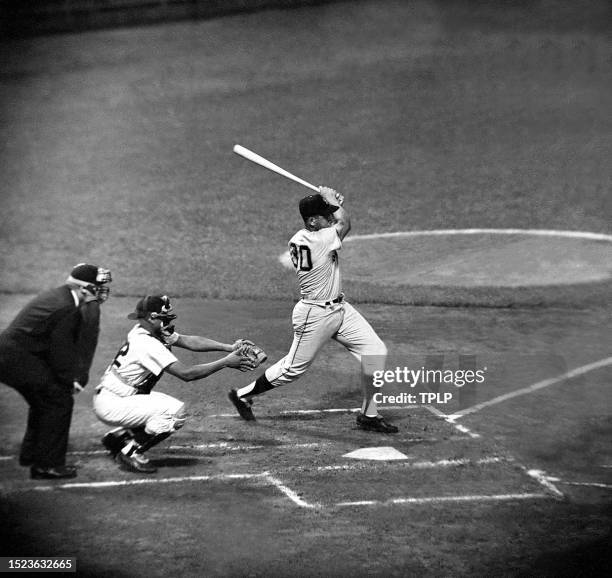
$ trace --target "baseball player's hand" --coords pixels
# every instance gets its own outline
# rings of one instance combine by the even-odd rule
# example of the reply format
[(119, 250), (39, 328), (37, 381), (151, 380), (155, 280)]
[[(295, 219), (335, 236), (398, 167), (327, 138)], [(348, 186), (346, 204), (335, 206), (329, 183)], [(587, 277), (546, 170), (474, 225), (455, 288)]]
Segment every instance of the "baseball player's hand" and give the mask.
[(256, 367), (252, 359), (243, 353), (242, 348), (229, 354), (225, 358), (226, 366), (232, 368), (237, 369), (244, 372), (247, 371), (252, 371)]
[(163, 341), (166, 345), (174, 345), (178, 340), (180, 336), (175, 330), (175, 325), (169, 325), (165, 327), (162, 327), (160, 331), (161, 337)]
[(342, 206), (344, 202), (344, 196), (340, 193), (333, 189), (328, 187), (321, 186), (320, 189), (321, 194), (325, 201), (332, 205), (337, 205)]
[(235, 351), (239, 349), (245, 345), (253, 345), (255, 344), (251, 341), (246, 339), (237, 339), (232, 345), (232, 351)]

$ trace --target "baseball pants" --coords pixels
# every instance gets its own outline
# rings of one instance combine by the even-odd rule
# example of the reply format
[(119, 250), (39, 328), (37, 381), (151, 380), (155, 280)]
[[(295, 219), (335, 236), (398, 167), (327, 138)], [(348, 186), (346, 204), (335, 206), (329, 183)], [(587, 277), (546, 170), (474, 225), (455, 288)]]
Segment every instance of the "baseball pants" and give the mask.
[(126, 396), (120, 396), (102, 387), (94, 396), (94, 413), (104, 424), (126, 428), (144, 427), (146, 433), (155, 434), (172, 433), (181, 427), (185, 420), (185, 404), (179, 400), (163, 393), (153, 391), (148, 394), (141, 394)]
[(20, 452), (20, 461), (24, 466), (29, 464), (43, 468), (57, 467), (65, 465), (65, 461), (74, 402), (72, 392), (72, 384), (60, 384), (50, 367), (38, 357), (11, 343), (1, 343), (0, 348), (0, 380), (20, 393), (29, 405), (27, 425)]
[(383, 370), (388, 349), (365, 318), (349, 302), (327, 305), (311, 304), (300, 301), (294, 306), (292, 318), (294, 333), (293, 342), (288, 354), (265, 371), (266, 379), (275, 387), (285, 385), (298, 379), (310, 366), (323, 346), (329, 339), (333, 339), (344, 346), (362, 365), (362, 373), (370, 375), (376, 370)]

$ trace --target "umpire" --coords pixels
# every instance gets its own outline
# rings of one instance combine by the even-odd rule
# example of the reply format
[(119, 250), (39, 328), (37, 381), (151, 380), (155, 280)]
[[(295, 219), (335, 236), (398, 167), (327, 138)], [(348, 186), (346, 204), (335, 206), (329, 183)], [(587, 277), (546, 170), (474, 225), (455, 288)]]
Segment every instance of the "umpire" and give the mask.
[(50, 479), (71, 478), (76, 476), (76, 468), (65, 463), (73, 405), (73, 393), (77, 393), (87, 384), (89, 371), (97, 344), (99, 332), (100, 304), (108, 298), (109, 288), (105, 285), (112, 280), (110, 271), (90, 264), (81, 263), (73, 268), (64, 285), (43, 292), (28, 303), (0, 335), (0, 381), (18, 391), (29, 404), (27, 426), (19, 457), (20, 466), (30, 466), (32, 479)]

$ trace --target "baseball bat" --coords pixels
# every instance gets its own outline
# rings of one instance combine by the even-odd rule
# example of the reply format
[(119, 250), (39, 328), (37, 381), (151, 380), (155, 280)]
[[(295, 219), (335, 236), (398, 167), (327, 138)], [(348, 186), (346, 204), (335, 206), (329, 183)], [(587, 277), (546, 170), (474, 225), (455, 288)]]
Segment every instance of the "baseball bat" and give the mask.
[(319, 188), (313, 185), (291, 173), (285, 170), (254, 152), (240, 145), (236, 144), (233, 149), (233, 152), (253, 162), (296, 182), (317, 192), (320, 192)]

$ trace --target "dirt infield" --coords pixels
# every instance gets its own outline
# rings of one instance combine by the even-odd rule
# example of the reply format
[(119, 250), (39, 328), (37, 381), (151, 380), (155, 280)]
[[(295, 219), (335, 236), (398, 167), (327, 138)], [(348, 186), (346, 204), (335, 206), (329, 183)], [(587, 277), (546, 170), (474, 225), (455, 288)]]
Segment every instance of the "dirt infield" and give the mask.
[[(259, 420), (253, 424), (241, 421), (225, 397), (230, 386), (247, 382), (243, 373), (224, 371), (199, 384), (184, 385), (168, 376), (158, 388), (189, 402), (191, 419), (182, 431), (151, 453), (160, 472), (147, 478), (119, 471), (98, 442), (105, 428), (92, 417), (90, 387), (77, 398), (69, 457), (79, 465), (79, 478), (64, 484), (29, 481), (13, 459), (24, 424), (24, 404), (10, 389), (0, 389), (3, 440), (1, 450), (3, 513), (12, 523), (4, 526), (4, 554), (77, 556), (80, 576), (164, 576), (176, 571), (188, 575), (241, 576), (282, 576), (301, 568), (297, 575), (527, 575), (537, 570), (538, 575), (600, 575), (609, 521), (611, 417), (606, 409), (611, 365), (483, 409), (454, 422), (442, 418), (459, 408), (459, 396), (452, 404), (382, 409), (401, 428), (398, 436), (378, 436), (355, 429), (354, 418), (359, 395), (355, 362), (333, 343), (324, 359), (296, 385), (264, 396), (254, 409)], [(602, 311), (413, 308), (371, 305), (361, 307), (389, 345), (392, 359), (409, 363), (436, 349), (453, 367), (458, 352), (476, 351), (484, 358), (499, 355), (486, 388), (475, 392), (474, 401), (494, 398), (606, 356), (610, 328), (601, 324)], [(286, 320), (292, 303), (179, 300), (176, 308), (185, 329), (206, 328), (206, 334), (228, 340), (236, 331), (266, 344), (272, 360), (283, 353), (290, 331)], [(105, 305), (103, 337), (94, 372), (99, 374), (130, 323), (123, 315), (132, 308), (132, 299), (113, 298)], [(392, 447), (406, 457), (395, 461), (357, 460), (345, 455), (356, 450), (385, 446)], [(13, 298), (3, 304), (0, 317), (5, 320), (24, 298)]]

